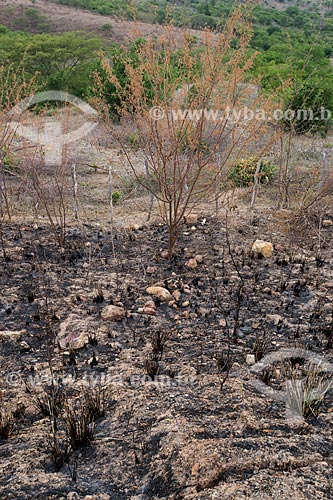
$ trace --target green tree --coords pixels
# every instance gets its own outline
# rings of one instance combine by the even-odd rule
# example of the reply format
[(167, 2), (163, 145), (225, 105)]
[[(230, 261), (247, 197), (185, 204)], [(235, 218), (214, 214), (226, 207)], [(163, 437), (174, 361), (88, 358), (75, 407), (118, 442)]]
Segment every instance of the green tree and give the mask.
[(0, 64), (9, 64), (18, 65), (23, 61), (26, 72), (28, 76), (37, 74), (39, 86), (44, 89), (65, 90), (77, 95), (84, 94), (89, 85), (90, 76), (98, 51), (101, 47), (102, 43), (99, 39), (93, 38), (84, 33), (72, 32), (59, 35), (42, 34), (33, 36), (22, 33), (12, 33), (0, 35)]

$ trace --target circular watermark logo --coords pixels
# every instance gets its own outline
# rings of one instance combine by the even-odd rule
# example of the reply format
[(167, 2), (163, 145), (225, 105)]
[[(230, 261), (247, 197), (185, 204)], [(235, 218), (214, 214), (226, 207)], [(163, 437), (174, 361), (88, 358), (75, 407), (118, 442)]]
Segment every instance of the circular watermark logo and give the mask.
[[(291, 423), (304, 421), (304, 405), (312, 403), (316, 401), (321, 401), (327, 393), (333, 386), (333, 364), (329, 362), (323, 357), (305, 349), (298, 348), (284, 349), (268, 354), (259, 362), (252, 366), (250, 370), (257, 378), (250, 383), (255, 389), (273, 400), (286, 403), (286, 419)], [(302, 378), (292, 376), (284, 381), (284, 387), (279, 390), (272, 387), (263, 381), (263, 375), (266, 370), (273, 367), (278, 363), (289, 362), (287, 361), (298, 360), (305, 366), (305, 373)]]
[(8, 114), (9, 121), (8, 126), (17, 134), (35, 144), (43, 145), (45, 152), (45, 164), (53, 165), (62, 163), (62, 154), (64, 145), (74, 142), (86, 136), (94, 130), (97, 125), (97, 121), (88, 120), (77, 129), (63, 134), (62, 123), (55, 119), (51, 120), (46, 120), (44, 130), (40, 131), (35, 125), (23, 125), (20, 120), (23, 113), (36, 104), (47, 102), (61, 102), (73, 105), (88, 117), (96, 119), (98, 115), (97, 111), (84, 101), (77, 97), (65, 92), (57, 91), (45, 91), (26, 98), (12, 108)]
[(164, 109), (163, 108), (158, 106), (153, 106), (149, 111), (149, 112), (151, 119), (156, 121), (160, 120), (164, 118), (166, 114)]

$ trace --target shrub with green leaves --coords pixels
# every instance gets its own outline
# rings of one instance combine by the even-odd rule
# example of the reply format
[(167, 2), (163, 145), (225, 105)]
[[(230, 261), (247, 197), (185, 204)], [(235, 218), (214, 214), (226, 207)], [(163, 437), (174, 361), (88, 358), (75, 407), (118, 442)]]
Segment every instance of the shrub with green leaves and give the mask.
[(8, 171), (14, 171), (17, 169), (19, 161), (8, 151), (4, 148), (0, 148), (0, 166), (2, 166)]
[[(258, 159), (254, 157), (251, 157), (246, 159), (242, 159), (231, 168), (228, 175), (228, 180), (232, 182), (235, 186), (240, 187), (244, 187), (249, 186), (254, 183), (254, 177), (258, 163)], [(269, 182), (272, 178), (275, 172), (276, 168), (270, 161), (265, 160), (261, 160), (260, 171), (259, 169), (258, 180), (260, 184), (265, 184)]]
[(112, 200), (114, 204), (118, 203), (121, 197), (121, 193), (118, 191), (113, 191), (112, 194)]

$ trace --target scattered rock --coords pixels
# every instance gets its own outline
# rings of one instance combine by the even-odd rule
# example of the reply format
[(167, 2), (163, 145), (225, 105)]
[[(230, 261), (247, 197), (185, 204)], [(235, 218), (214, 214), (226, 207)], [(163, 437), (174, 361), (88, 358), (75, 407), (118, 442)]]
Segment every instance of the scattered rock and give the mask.
[(269, 314), (265, 316), (269, 321), (273, 322), (274, 326), (276, 326), (283, 323), (283, 317), (277, 314)]
[(246, 361), (247, 365), (251, 366), (255, 364), (256, 363), (255, 356), (254, 354), (247, 354), (246, 359)]
[(203, 307), (199, 307), (198, 312), (199, 315), (202, 316), (206, 317), (210, 314), (211, 310), (208, 308)]
[(77, 492), (69, 492), (67, 496), (67, 500), (80, 500), (80, 497)]
[(191, 303), (187, 300), (188, 301), (184, 301), (182, 304), (182, 308), (183, 306), (184, 308), (189, 306), (190, 304)]
[(27, 342), (23, 341), (21, 342), (20, 343), (20, 349), (22, 353), (28, 352), (32, 349), (31, 348)]
[(118, 321), (122, 319), (126, 316), (126, 310), (123, 308), (118, 306), (110, 305), (105, 307), (104, 307), (102, 311), (101, 312), (101, 316), (103, 320), (112, 321)]
[(146, 302), (142, 308), (141, 306), (138, 310), (138, 313), (143, 314), (152, 315), (156, 315), (156, 306), (153, 300), (150, 300)]
[(155, 308), (145, 307), (144, 307), (142, 311), (142, 314), (151, 315), (156, 315), (156, 311), (157, 312)]
[(198, 218), (199, 218), (198, 214), (194, 213), (192, 213), (185, 216), (184, 215), (184, 220), (186, 224), (190, 225), (197, 224), (198, 222)]
[(203, 262), (203, 256), (199, 254), (200, 255), (196, 255), (194, 258), (198, 264)]
[(12, 331), (7, 330), (3, 331), (0, 331), (0, 339), (5, 339), (3, 340), (10, 339), (16, 339), (20, 337), (25, 334), (26, 334), (26, 330)]
[(165, 288), (160, 286), (151, 286), (153, 287), (148, 287), (146, 290), (147, 293), (156, 297), (163, 301), (167, 301), (172, 300), (172, 296), (169, 291)]
[(156, 267), (149, 266), (146, 268), (146, 272), (149, 274), (152, 274), (156, 272)]
[(253, 243), (252, 248), (252, 252), (256, 253), (266, 258), (268, 258), (272, 257), (273, 251), (273, 247), (272, 243), (265, 241), (261, 240), (257, 240)]
[(329, 227), (333, 225), (333, 222), (331, 220), (327, 219), (326, 219), (322, 221), (322, 226), (325, 227)]
[(60, 324), (60, 330), (57, 339), (58, 339), (58, 343), (61, 349), (79, 349), (83, 347), (87, 344), (88, 340), (87, 325), (87, 320), (83, 320), (75, 314), (71, 314), (70, 316)]
[(195, 269), (198, 265), (198, 264), (197, 260), (193, 258), (194, 259), (191, 259), (185, 263), (185, 266), (189, 268), (190, 269)]
[(172, 294), (174, 298), (177, 302), (180, 300), (181, 296), (181, 292), (179, 290), (175, 290)]

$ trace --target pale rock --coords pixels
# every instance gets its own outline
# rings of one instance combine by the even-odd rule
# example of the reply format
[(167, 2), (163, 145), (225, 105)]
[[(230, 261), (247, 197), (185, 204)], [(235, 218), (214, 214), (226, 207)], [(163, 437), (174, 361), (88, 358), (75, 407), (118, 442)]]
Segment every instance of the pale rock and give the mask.
[(109, 305), (105, 307), (104, 307), (101, 312), (101, 317), (103, 320), (112, 321), (118, 321), (122, 319), (126, 316), (126, 310), (122, 307), (117, 306), (113, 305)]
[(69, 492), (67, 496), (67, 500), (80, 500), (80, 497), (77, 492)]
[(271, 242), (269, 242), (262, 240), (257, 240), (253, 243), (252, 248), (252, 252), (256, 253), (266, 258), (268, 258), (272, 257), (273, 251), (273, 246)]
[(154, 301), (152, 300), (147, 300), (149, 301), (145, 302), (144, 307), (153, 308), (157, 309), (156, 308), (156, 306)]
[(199, 218), (198, 214), (194, 213), (193, 213), (186, 215), (184, 218), (186, 224), (190, 225), (197, 224), (198, 222), (198, 218)]
[(333, 225), (333, 222), (331, 220), (327, 219), (326, 219), (322, 221), (322, 226), (325, 227), (329, 227)]
[(253, 354), (247, 354), (246, 359), (246, 364), (250, 366), (255, 364), (256, 363), (255, 359), (255, 355)]
[(198, 265), (198, 263), (196, 259), (192, 259), (188, 260), (185, 264), (185, 266), (189, 268), (190, 269), (195, 269)]
[(163, 301), (168, 301), (172, 300), (172, 296), (169, 291), (165, 288), (160, 286), (150, 286), (152, 287), (148, 287), (146, 290), (147, 293), (156, 297)]
[(182, 308), (183, 306), (184, 308), (189, 306), (190, 304), (191, 303), (187, 300), (188, 301), (184, 301), (182, 304)]
[(181, 292), (179, 290), (175, 290), (172, 294), (175, 300), (178, 301), (180, 300), (181, 296)]
[(87, 344), (88, 340), (88, 328), (87, 324), (88, 320), (84, 320), (80, 317), (74, 314), (70, 314), (67, 319), (63, 321), (60, 325), (60, 330), (57, 337), (58, 342), (61, 349), (79, 349), (83, 347)]
[(203, 262), (203, 256), (199, 254), (200, 255), (196, 255), (194, 258), (197, 262), (198, 264)]
[(146, 271), (148, 274), (152, 274), (156, 272), (156, 267), (150, 266), (149, 265), (146, 269)]
[(22, 336), (22, 335), (26, 334), (26, 330), (22, 330), (16, 331), (4, 330), (6, 331), (0, 331), (0, 339), (5, 339), (3, 340), (10, 339), (16, 339)]
[(156, 315), (156, 309), (151, 307), (141, 307), (143, 308), (138, 308), (138, 310), (137, 312), (141, 314), (152, 315)]
[(281, 315), (275, 314), (270, 314), (266, 315), (266, 317), (269, 321), (273, 322), (274, 326), (276, 326), (282, 323), (283, 321), (283, 317)]
[(29, 352), (31, 348), (27, 342), (26, 341), (22, 341), (21, 343), (20, 341), (20, 346), (21, 352)]

